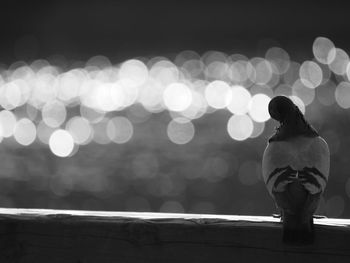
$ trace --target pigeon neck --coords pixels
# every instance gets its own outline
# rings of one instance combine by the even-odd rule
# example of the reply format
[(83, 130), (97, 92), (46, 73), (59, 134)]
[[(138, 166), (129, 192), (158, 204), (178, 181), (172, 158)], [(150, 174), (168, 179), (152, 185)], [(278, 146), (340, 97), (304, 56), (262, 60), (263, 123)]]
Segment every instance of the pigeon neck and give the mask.
[(304, 119), (304, 117), (300, 111), (298, 111), (294, 113), (289, 115), (284, 121), (280, 122), (280, 124), (275, 133), (269, 140), (269, 142), (274, 141), (283, 141), (294, 138), (295, 137), (302, 136), (311, 137), (315, 137), (319, 136), (315, 129)]

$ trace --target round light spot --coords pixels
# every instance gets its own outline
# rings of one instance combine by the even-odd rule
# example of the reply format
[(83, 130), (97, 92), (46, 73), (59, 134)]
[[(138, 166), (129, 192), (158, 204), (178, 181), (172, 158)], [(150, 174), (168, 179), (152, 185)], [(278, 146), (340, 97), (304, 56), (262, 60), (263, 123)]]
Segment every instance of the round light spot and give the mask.
[(46, 103), (42, 109), (42, 118), (45, 123), (49, 126), (54, 128), (58, 127), (65, 121), (67, 113), (66, 110), (65, 106), (62, 102), (58, 101), (53, 101)]
[(171, 121), (168, 125), (167, 130), (167, 134), (169, 138), (173, 143), (178, 144), (185, 144), (189, 142), (193, 139), (195, 131), (195, 128), (191, 121), (185, 118), (176, 118)]
[(127, 118), (133, 123), (141, 123), (145, 122), (150, 119), (151, 115), (151, 113), (145, 109), (143, 105), (138, 103), (133, 105), (127, 109), (126, 114)]
[[(139, 95), (139, 87), (137, 86), (133, 86), (134, 83), (128, 80), (123, 79), (112, 85), (112, 86), (116, 86), (120, 85), (122, 90), (123, 95), (120, 94), (120, 90), (116, 90), (112, 88), (111, 91), (112, 100), (115, 104), (115, 108), (119, 109), (118, 106), (120, 105), (120, 101), (122, 101), (122, 107), (126, 107), (130, 106), (134, 103), (135, 103)], [(117, 98), (118, 94), (121, 95), (120, 100)], [(117, 94), (114, 93), (117, 91)]]
[(301, 80), (299, 79), (293, 84), (292, 89), (292, 94), (300, 98), (306, 106), (312, 103), (315, 97), (315, 89), (311, 89), (305, 86)]
[(248, 112), (248, 107), (251, 99), (251, 95), (249, 91), (245, 88), (241, 86), (237, 85), (232, 87), (231, 94), (232, 92), (232, 98), (230, 102), (227, 107), (228, 109), (231, 113), (240, 115), (245, 114)]
[(318, 61), (323, 64), (329, 64), (334, 60), (335, 56), (335, 47), (332, 41), (327, 38), (323, 37), (320, 37), (316, 38), (313, 44), (313, 53), (317, 61)]
[(309, 61), (305, 61), (301, 66), (299, 70), (299, 73), (301, 81), (306, 87), (311, 88), (315, 88), (321, 84), (323, 77), (322, 70), (319, 65), (318, 66), (315, 62)]
[(152, 78), (160, 83), (164, 86), (167, 86), (173, 83), (177, 83), (179, 80), (179, 71), (177, 67), (171, 62), (169, 60), (161, 59), (161, 60), (152, 65), (151, 69), (150, 70), (150, 75)]
[(102, 55), (97, 55), (92, 57), (85, 63), (86, 68), (94, 68), (101, 69), (112, 66), (110, 60), (106, 57)]
[(259, 122), (264, 122), (271, 118), (270, 117), (268, 110), (268, 105), (270, 101), (270, 97), (264, 94), (257, 94), (252, 97), (252, 98), (249, 105), (249, 114), (254, 121)]
[(22, 145), (26, 146), (29, 145), (34, 142), (34, 141), (36, 137), (36, 127), (31, 120), (27, 119), (28, 118), (23, 118), (16, 123), (14, 131), (14, 136), (17, 142)]
[(169, 110), (174, 111), (182, 111), (189, 107), (192, 101), (192, 94), (188, 86), (182, 83), (173, 83), (169, 85), (168, 85), (163, 94), (163, 99), (164, 103)]
[(228, 69), (229, 67), (227, 63), (226, 62), (218, 61), (214, 61), (207, 65), (205, 72), (207, 79), (216, 80), (225, 80), (227, 77)]
[(74, 142), (73, 138), (70, 133), (65, 130), (61, 129), (57, 129), (59, 130), (54, 131), (50, 137), (49, 142), (49, 146), (51, 151), (57, 156), (62, 157), (66, 157), (70, 155), (74, 148)]
[(174, 61), (177, 66), (181, 66), (188, 61), (195, 60), (200, 60), (200, 55), (196, 52), (192, 50), (184, 50), (177, 54)]
[(19, 87), (16, 83), (15, 80), (14, 82), (6, 83), (6, 84), (2, 86), (2, 95), (0, 99), (1, 105), (4, 108), (8, 110), (11, 110), (19, 106), (20, 106), (22, 100), (21, 91)]
[(250, 137), (251, 138), (256, 138), (260, 136), (263, 132), (265, 128), (265, 122), (253, 122), (254, 128), (253, 126), (253, 131)]
[(335, 92), (335, 98), (339, 106), (345, 109), (346, 109), (350, 108), (350, 83), (348, 82), (342, 82), (337, 85)]
[(181, 68), (183, 72), (184, 71), (192, 78), (198, 78), (203, 72), (205, 67), (203, 62), (200, 60), (196, 59), (193, 59), (189, 60), (184, 63), (183, 64)]
[(80, 88), (80, 87), (85, 79), (86, 76), (84, 74), (81, 70), (76, 69), (71, 71), (61, 74), (58, 79), (58, 86), (59, 84), (57, 97), (61, 100), (66, 102), (69, 103), (71, 102), (79, 96)]
[(349, 82), (350, 80), (350, 64), (349, 62), (346, 68), (346, 75)]
[(92, 137), (92, 131), (93, 133), (90, 123), (85, 118), (77, 116), (75, 116), (68, 121), (66, 125), (66, 130), (71, 134), (73, 138), (75, 143), (80, 144), (86, 144), (91, 141)]
[(231, 88), (230, 87), (226, 82), (218, 80), (216, 80), (208, 84), (205, 90), (205, 97), (208, 103), (208, 105), (216, 109), (220, 109), (224, 108), (230, 103), (232, 96)]
[(227, 125), (227, 131), (231, 138), (238, 141), (242, 141), (250, 137), (253, 131), (253, 123), (251, 119), (248, 115), (234, 115), (230, 117), (230, 118)]
[(4, 110), (0, 112), (0, 135), (3, 137), (9, 137), (13, 135), (15, 127), (17, 121), (15, 115), (10, 111)]
[(162, 101), (162, 95), (164, 90), (163, 86), (159, 84), (159, 82), (150, 79), (140, 88), (138, 101), (148, 110), (152, 112), (156, 111), (156, 112), (163, 108)]
[(133, 135), (133, 126), (131, 122), (126, 118), (121, 116), (118, 116), (113, 118), (108, 122), (107, 127), (107, 134), (110, 139), (111, 140), (116, 143), (121, 144), (128, 142), (132, 137)]
[(116, 83), (111, 84), (110, 90), (110, 94), (109, 94), (111, 101), (113, 105), (114, 110), (121, 110), (126, 106), (127, 98), (126, 99), (127, 94), (124, 90), (123, 86), (119, 83), (118, 82)]
[(189, 119), (197, 119), (203, 116), (206, 112), (208, 108), (208, 106), (207, 102), (202, 94), (198, 92), (194, 91), (192, 91), (192, 102), (190, 106), (188, 108), (181, 112), (182, 113), (180, 114)]
[(345, 51), (339, 48), (336, 48), (335, 51), (335, 56), (333, 60), (329, 65), (329, 67), (335, 74), (339, 75), (343, 75), (346, 73), (348, 62), (349, 64), (349, 57)]
[[(114, 92), (116, 91), (115, 86), (114, 84), (108, 83), (100, 83), (94, 90), (94, 96), (93, 94), (94, 100), (94, 108), (96, 108), (99, 110), (107, 112), (120, 109), (120, 105), (119, 104), (115, 102), (115, 96)], [(113, 94), (112, 92), (113, 89)]]
[(276, 71), (275, 73), (280, 75), (286, 73), (290, 65), (290, 59), (289, 55), (284, 49), (277, 47), (273, 47), (269, 49), (268, 50), (265, 55), (265, 58), (271, 62), (275, 67)]
[(251, 75), (254, 70), (254, 69), (250, 62), (241, 60), (237, 61), (235, 61), (229, 68), (229, 76), (231, 79), (233, 83), (242, 85), (244, 83), (248, 80), (248, 76)]
[(81, 116), (88, 120), (89, 122), (94, 123), (100, 122), (104, 117), (105, 116), (105, 112), (96, 110), (89, 107), (83, 106), (85, 105), (80, 105), (80, 112)]
[(260, 58), (256, 58), (251, 61), (251, 62), (254, 66), (255, 70), (255, 81), (254, 79), (255, 84), (262, 85), (264, 85), (270, 81), (272, 77), (272, 68), (270, 62), (264, 59)]
[(119, 78), (123, 80), (127, 80), (132, 86), (139, 86), (141, 85), (147, 80), (148, 76), (148, 69), (146, 65), (141, 61), (140, 60), (132, 59), (133, 60), (128, 60), (123, 63), (119, 71)]

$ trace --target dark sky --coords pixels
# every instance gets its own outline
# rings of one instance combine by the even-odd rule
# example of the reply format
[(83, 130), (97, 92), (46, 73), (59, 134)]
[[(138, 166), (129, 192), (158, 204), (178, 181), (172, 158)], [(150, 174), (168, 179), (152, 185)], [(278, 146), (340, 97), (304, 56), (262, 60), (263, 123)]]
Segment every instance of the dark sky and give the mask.
[(264, 50), (271, 45), (279, 45), (295, 56), (311, 56), (311, 48), (314, 38), (321, 35), (329, 37), (337, 45), (348, 51), (348, 8), (340, 5), (338, 1), (267, 1), (185, 1), (140, 1), (95, 1), (49, 1), (44, 4), (28, 1), (9, 1), (9, 5), (3, 4), (0, 9), (1, 38), (0, 49), (0, 61), (7, 63), (20, 59), (31, 59), (58, 54), (63, 55), (70, 59), (86, 59), (94, 55), (103, 54), (116, 61), (130, 57), (146, 55), (167, 55), (186, 49), (191, 49), (201, 52), (214, 49), (231, 53), (240, 52), (249, 55), (262, 55)]

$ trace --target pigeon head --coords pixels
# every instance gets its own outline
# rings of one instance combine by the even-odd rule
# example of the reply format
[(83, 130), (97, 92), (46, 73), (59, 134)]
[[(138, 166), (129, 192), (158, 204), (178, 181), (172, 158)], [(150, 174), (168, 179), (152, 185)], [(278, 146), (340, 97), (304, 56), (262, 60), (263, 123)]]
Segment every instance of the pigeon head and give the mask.
[(284, 96), (275, 96), (270, 102), (268, 106), (268, 110), (271, 117), (276, 120), (280, 122), (283, 122), (292, 117), (296, 112), (296, 105), (288, 98)]

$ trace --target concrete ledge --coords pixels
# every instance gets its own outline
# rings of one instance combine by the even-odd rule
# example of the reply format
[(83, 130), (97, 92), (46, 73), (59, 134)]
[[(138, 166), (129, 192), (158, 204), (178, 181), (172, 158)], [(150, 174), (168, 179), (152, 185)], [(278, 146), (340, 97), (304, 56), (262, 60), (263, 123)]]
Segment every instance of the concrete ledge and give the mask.
[(61, 262), (87, 263), (94, 262), (98, 263), (111, 262), (153, 262), (175, 263), (190, 262), (290, 262), (350, 262), (350, 220), (342, 219), (315, 219), (316, 227), (316, 240), (313, 245), (303, 246), (289, 246), (281, 243), (281, 225), (278, 219), (270, 217), (214, 215), (147, 213), (109, 212), (52, 210), (27, 209), (0, 209), (0, 262), (48, 262), (52, 263)]

